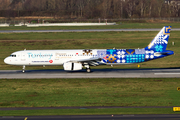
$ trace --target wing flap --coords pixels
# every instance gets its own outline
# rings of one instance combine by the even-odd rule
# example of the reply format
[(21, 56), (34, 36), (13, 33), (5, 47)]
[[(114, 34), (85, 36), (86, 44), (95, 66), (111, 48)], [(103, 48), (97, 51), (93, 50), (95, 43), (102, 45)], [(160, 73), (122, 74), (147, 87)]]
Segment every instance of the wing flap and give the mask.
[(87, 63), (92, 66), (96, 66), (100, 64), (98, 63), (103, 59), (99, 58), (95, 57), (97, 58), (84, 59), (76, 60), (70, 60), (70, 62), (74, 62), (75, 63), (76, 62)]

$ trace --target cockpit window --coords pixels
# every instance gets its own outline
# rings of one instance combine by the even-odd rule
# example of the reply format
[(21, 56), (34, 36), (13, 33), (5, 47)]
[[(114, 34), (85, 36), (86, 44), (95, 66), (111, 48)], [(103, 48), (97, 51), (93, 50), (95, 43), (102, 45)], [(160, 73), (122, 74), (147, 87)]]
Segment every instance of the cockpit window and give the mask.
[(10, 57), (16, 57), (16, 55), (12, 55), (14, 54), (10, 55)]

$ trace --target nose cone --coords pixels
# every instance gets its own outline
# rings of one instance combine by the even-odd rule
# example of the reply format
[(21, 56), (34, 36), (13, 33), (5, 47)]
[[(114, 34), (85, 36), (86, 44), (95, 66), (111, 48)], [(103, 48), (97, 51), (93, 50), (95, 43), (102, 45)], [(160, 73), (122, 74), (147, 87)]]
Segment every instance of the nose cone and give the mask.
[(4, 59), (4, 63), (9, 64), (10, 64), (10, 61), (8, 57)]

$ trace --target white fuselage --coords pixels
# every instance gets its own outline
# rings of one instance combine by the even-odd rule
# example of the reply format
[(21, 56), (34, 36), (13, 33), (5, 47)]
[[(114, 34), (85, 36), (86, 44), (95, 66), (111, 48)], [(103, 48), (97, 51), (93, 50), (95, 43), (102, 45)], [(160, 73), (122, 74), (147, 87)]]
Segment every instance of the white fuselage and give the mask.
[(68, 62), (72, 60), (74, 60), (72, 61), (84, 59), (89, 59), (93, 58), (97, 56), (97, 50), (94, 50), (90, 53), (92, 54), (82, 52), (82, 50), (77, 50), (77, 49), (75, 50), (30, 50), (18, 51), (13, 53), (3, 61), (6, 63), (12, 65), (20, 65), (20, 66), (24, 65), (28, 66), (39, 65), (64, 65), (62, 64)]

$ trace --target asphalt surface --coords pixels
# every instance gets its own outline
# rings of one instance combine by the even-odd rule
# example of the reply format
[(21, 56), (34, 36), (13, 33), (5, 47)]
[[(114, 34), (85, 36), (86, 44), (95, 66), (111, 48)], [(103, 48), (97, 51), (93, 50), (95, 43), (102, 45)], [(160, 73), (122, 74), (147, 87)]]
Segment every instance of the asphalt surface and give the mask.
[(38, 79), (45, 78), (180, 78), (180, 69), (178, 68), (174, 69), (94, 69), (90, 70), (92, 71), (91, 73), (87, 73), (86, 70), (76, 71), (72, 72), (68, 72), (63, 70), (26, 70), (23, 74), (21, 70), (0, 70), (0, 79), (35, 79), (40, 78)]
[[(155, 29), (89, 29), (75, 30), (0, 30), (0, 33), (23, 33), (38, 32), (103, 32), (118, 31), (159, 31), (162, 29), (158, 29), (159, 28)], [(180, 31), (180, 28), (172, 28), (171, 31)]]
[(12, 107), (8, 108), (0, 108), (0, 110), (34, 110), (49, 109), (102, 109), (117, 108), (172, 108), (173, 110), (173, 106), (133, 106), (135, 107), (127, 106), (123, 107), (119, 106), (88, 106), (90, 107), (86, 106), (84, 107), (14, 107), (10, 108)]
[(169, 114), (165, 115), (78, 115), (74, 116), (76, 115), (70, 116), (28, 116), (30, 117), (26, 116), (22, 117), (6, 116), (8, 117), (4, 116), (0, 117), (0, 120), (131, 120), (129, 119), (138, 120), (178, 120), (180, 119), (180, 115), (176, 114), (172, 115)]
[[(152, 115), (146, 114), (143, 115), (139, 114), (135, 114), (128, 115), (126, 114), (122, 115), (124, 114), (120, 115), (70, 115), (52, 116), (0, 116), (0, 120), (126, 120), (128, 119), (141, 120), (139, 119), (144, 120), (170, 120), (168, 119), (175, 120), (180, 119), (180, 115), (176, 114), (166, 114), (162, 115), (158, 114), (155, 115), (151, 114)], [(127, 107), (109, 106), (93, 106), (89, 107), (28, 107), (10, 108), (0, 108), (0, 110), (33, 110), (50, 109), (86, 109), (97, 109), (120, 108), (174, 108), (171, 106), (157, 106), (133, 107)]]

